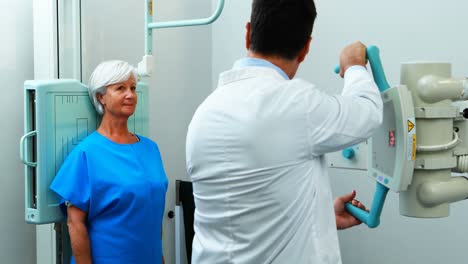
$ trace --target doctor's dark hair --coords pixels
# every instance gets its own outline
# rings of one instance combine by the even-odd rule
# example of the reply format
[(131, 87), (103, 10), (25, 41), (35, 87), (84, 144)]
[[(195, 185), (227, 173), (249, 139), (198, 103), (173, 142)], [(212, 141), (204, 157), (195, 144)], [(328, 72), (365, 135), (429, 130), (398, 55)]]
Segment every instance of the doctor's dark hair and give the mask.
[(305, 45), (312, 32), (314, 22), (317, 15), (315, 5), (313, 0), (253, 0), (251, 13), (250, 44), (249, 50), (266, 56), (276, 55), (289, 60), (294, 59)]

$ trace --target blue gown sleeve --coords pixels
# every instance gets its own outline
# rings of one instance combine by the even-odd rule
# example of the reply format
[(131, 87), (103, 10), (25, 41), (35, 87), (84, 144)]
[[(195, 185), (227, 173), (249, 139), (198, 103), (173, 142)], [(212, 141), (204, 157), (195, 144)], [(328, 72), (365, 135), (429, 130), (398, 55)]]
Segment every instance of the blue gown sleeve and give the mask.
[(68, 201), (74, 206), (85, 212), (89, 212), (90, 190), (90, 186), (87, 162), (86, 153), (77, 146), (68, 156), (62, 165), (49, 188), (60, 196), (62, 205)]
[(163, 183), (165, 187), (165, 190), (163, 191), (167, 192), (168, 186), (168, 182), (166, 172), (165, 174), (164, 164), (162, 160), (162, 157), (160, 152), (159, 147), (156, 142), (153, 141), (153, 142), (159, 163), (160, 164), (162, 164), (159, 167), (159, 171), (160, 175), (163, 175)]

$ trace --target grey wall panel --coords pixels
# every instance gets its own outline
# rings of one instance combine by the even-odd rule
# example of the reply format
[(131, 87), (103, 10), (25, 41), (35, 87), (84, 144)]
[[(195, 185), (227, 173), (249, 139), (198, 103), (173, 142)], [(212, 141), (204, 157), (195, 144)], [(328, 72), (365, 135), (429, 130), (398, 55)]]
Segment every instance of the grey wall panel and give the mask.
[(24, 222), (24, 169), (19, 159), (19, 149), (18, 144), (23, 132), (23, 84), (24, 80), (33, 78), (32, 6), (32, 0), (12, 1), (0, 0), (0, 81), (1, 85), (0, 110), (2, 114), (0, 126), (0, 144), (1, 148), (0, 155), (0, 207), (2, 212), (0, 222), (0, 263), (35, 263), (36, 253), (35, 241), (36, 243), (35, 227)]
[(124, 60), (135, 66), (137, 65), (144, 53), (144, 1), (116, 1), (104, 0), (100, 1), (82, 0), (82, 69), (83, 83), (87, 83), (92, 72), (97, 65), (102, 61), (115, 59)]
[[(197, 107), (211, 91), (211, 26), (156, 30), (154, 34), (154, 44), (153, 49), (155, 56), (155, 70), (150, 89), (150, 108), (151, 118), (150, 128), (162, 151), (162, 156), (167, 175), (170, 181), (167, 196), (165, 220), (163, 224), (165, 248), (168, 257), (165, 263), (175, 263), (173, 247), (175, 240), (175, 221), (167, 219), (167, 214), (170, 210), (174, 211), (175, 203), (175, 179), (188, 180), (186, 171), (185, 158), (185, 139), (188, 125)], [(164, 21), (178, 19), (186, 19), (208, 17), (212, 11), (210, 0), (192, 0), (188, 1), (178, 0), (176, 1), (156, 1), (155, 21)], [(169, 254), (165, 247), (171, 248)], [(219, 20), (223, 19), (222, 14)]]

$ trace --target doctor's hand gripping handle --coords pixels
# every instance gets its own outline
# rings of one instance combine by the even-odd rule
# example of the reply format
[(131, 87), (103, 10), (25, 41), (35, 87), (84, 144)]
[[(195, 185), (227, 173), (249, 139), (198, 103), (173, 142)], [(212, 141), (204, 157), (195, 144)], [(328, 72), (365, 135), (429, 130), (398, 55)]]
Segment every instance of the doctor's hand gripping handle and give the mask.
[[(373, 73), (374, 80), (378, 87), (381, 93), (387, 89), (391, 87), (390, 86), (387, 81), (383, 69), (380, 57), (380, 52), (377, 46), (370, 46), (366, 48), (366, 55)], [(339, 74), (340, 70), (340, 66), (338, 65), (335, 69), (335, 73)]]
[[(380, 218), (383, 207), (389, 188), (377, 182), (376, 189), (371, 207), (370, 212), (368, 212), (357, 207), (352, 205), (351, 203), (346, 203), (345, 207), (347, 211), (369, 227), (373, 228), (377, 227), (380, 223)], [(387, 82), (380, 58), (379, 49), (375, 46), (370, 46), (366, 48), (366, 55), (372, 70), (374, 80), (378, 87), (381, 93), (391, 87)], [(335, 73), (339, 74), (340, 70), (340, 66), (335, 67)]]
[(366, 224), (369, 228), (373, 228), (377, 227), (380, 223), (380, 218), (382, 210), (384, 205), (385, 199), (389, 189), (385, 186), (377, 182), (376, 189), (372, 203), (370, 212), (368, 212), (357, 207), (348, 202), (345, 205), (346, 210), (351, 214), (362, 222)]

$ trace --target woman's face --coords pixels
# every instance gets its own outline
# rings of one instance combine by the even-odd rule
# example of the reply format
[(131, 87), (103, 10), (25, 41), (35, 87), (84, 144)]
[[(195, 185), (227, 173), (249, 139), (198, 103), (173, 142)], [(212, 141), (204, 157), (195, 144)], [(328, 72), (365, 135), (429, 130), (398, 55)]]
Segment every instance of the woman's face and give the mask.
[(114, 84), (107, 86), (106, 93), (103, 95), (99, 94), (98, 97), (99, 100), (103, 106), (104, 110), (104, 115), (108, 114), (112, 115), (116, 117), (123, 117), (127, 118), (131, 116), (135, 111), (137, 103), (136, 84), (136, 80), (132, 74), (129, 79), (126, 81)]

